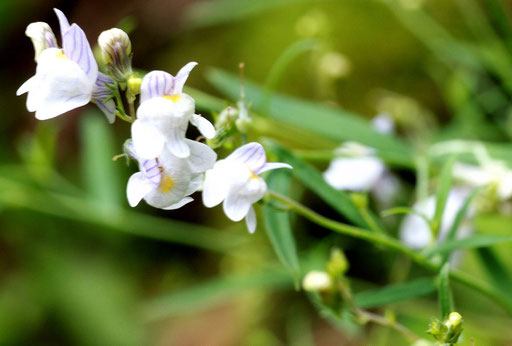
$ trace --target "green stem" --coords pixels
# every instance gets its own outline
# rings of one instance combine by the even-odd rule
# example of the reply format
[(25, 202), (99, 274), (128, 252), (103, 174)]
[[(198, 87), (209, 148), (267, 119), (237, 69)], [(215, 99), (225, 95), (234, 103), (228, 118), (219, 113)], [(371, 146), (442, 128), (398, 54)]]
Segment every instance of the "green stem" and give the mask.
[[(405, 246), (399, 241), (384, 234), (379, 234), (363, 229), (332, 220), (321, 215), (301, 204), (287, 197), (272, 191), (268, 191), (268, 196), (290, 207), (290, 209), (319, 225), (341, 234), (368, 241), (396, 251), (405, 255), (412, 259), (415, 263), (433, 272), (437, 273), (442, 267), (438, 264), (432, 263), (421, 254), (410, 249)], [(512, 314), (512, 299), (498, 291), (486, 283), (475, 279), (474, 276), (455, 270), (451, 270), (450, 275), (451, 278), (485, 295), (493, 300), (503, 307), (509, 314)]]

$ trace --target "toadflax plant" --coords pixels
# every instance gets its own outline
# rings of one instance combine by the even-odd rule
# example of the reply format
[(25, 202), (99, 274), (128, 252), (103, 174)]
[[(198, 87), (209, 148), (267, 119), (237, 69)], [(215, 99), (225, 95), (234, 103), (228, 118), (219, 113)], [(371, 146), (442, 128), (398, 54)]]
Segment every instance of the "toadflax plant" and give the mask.
[[(143, 200), (150, 206), (165, 210), (176, 210), (194, 201), (194, 193), (201, 191), (204, 207), (211, 208), (222, 204), (223, 211), (230, 220), (238, 222), (244, 219), (249, 233), (257, 231), (258, 205), (262, 205), (268, 235), (279, 258), (292, 275), (298, 289), (301, 281), (309, 298), (322, 315), (341, 324), (348, 318), (361, 324), (374, 323), (394, 329), (413, 343), (422, 339), (389, 314), (381, 315), (368, 309), (427, 294), (437, 289), (442, 319), (434, 319), (429, 330), (436, 340), (450, 344), (457, 343), (462, 332), (462, 318), (455, 310), (450, 283), (454, 281), (467, 286), (494, 300), (512, 314), (512, 300), (505, 291), (456, 269), (449, 255), (462, 248), (478, 248), (500, 242), (503, 238), (472, 235), (471, 221), (478, 212), (477, 198), (481, 187), (500, 204), (512, 196), (511, 171), (505, 163), (490, 158), (485, 149), (479, 148), (476, 153), (480, 166), (444, 159), (437, 178), (430, 185), (428, 168), (419, 160), (413, 160), (410, 150), (390, 134), (396, 125), (386, 116), (378, 116), (373, 126), (353, 121), (341, 121), (327, 108), (315, 108), (304, 102), (287, 107), (290, 100), (277, 97), (274, 117), (345, 141), (341, 147), (328, 152), (329, 167), (324, 174), (304, 161), (308, 153), (289, 150), (275, 139), (284, 137), (270, 125), (257, 128), (243, 91), (235, 107), (228, 107), (211, 122), (196, 112), (196, 100), (183, 91), (188, 76), (198, 63), (189, 61), (175, 76), (157, 69), (139, 77), (132, 65), (133, 48), (128, 34), (117, 28), (106, 30), (97, 38), (105, 71), (100, 71), (84, 31), (76, 24), (70, 24), (62, 12), (55, 9), (60, 24), (61, 48), (49, 24), (39, 22), (28, 25), (26, 35), (32, 40), (37, 65), (35, 74), (19, 87), (17, 95), (27, 94), (26, 107), (39, 120), (51, 119), (92, 102), (104, 113), (109, 123), (113, 124), (116, 117), (131, 124), (130, 137), (124, 144), (124, 156), (136, 161), (139, 170), (130, 176), (126, 190), (128, 204), (134, 208)], [(432, 274), (418, 284), (417, 280), (388, 286), (372, 295), (355, 292), (347, 275), (348, 261), (341, 250), (334, 249), (324, 268), (315, 268), (308, 273), (302, 272), (289, 213), (295, 213), (326, 229), (400, 254)], [(397, 190), (397, 179), (386, 166), (394, 160), (405, 167), (417, 169), (418, 197), (412, 207), (397, 207), (381, 211), (382, 219), (373, 211), (369, 191), (388, 204)], [(343, 221), (327, 218), (290, 197), (290, 173), (343, 217)], [(399, 232), (393, 232), (386, 216), (406, 214)], [(202, 134), (198, 141), (186, 137), (190, 123)], [(267, 91), (252, 87), (263, 96), (265, 106), (273, 104)], [(259, 143), (252, 139), (258, 136), (276, 137)], [(229, 151), (220, 161), (214, 149)], [(345, 131), (344, 126), (353, 127), (345, 137), (336, 134)], [(313, 150), (312, 159), (322, 156)], [(431, 185), (436, 187), (432, 194), (427, 192)]]

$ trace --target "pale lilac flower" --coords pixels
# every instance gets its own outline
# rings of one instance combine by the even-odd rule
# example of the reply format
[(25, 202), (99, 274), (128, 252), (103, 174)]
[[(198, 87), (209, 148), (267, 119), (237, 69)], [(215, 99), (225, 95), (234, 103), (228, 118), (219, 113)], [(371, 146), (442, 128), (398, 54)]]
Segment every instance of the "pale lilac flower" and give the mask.
[(265, 181), (258, 175), (266, 171), (281, 168), (293, 168), (289, 165), (284, 163), (267, 163), (264, 148), (258, 143), (252, 142), (237, 149), (225, 159), (217, 161), (214, 167), (206, 172), (203, 190), (203, 202), (206, 207), (213, 207), (224, 201), (223, 205), (223, 209), (228, 218), (236, 222), (245, 218), (248, 229), (251, 234), (255, 231), (257, 222), (255, 213), (252, 204), (258, 201), (265, 195), (267, 188)]
[(149, 159), (153, 158), (160, 154), (165, 145), (171, 153), (179, 157), (184, 158), (189, 156), (190, 152), (185, 140), (185, 135), (189, 121), (207, 138), (213, 138), (216, 130), (210, 122), (195, 113), (195, 103), (192, 97), (182, 92), (185, 83), (191, 70), (198, 64), (194, 62), (190, 62), (179, 71), (176, 77), (163, 71), (153, 71), (147, 74), (143, 79), (141, 87), (141, 103), (137, 111), (137, 119), (132, 125), (132, 133), (133, 143), (138, 153), (143, 157)]
[[(88, 103), (94, 97), (105, 92), (105, 85), (100, 80), (97, 84), (98, 74), (98, 67), (84, 32), (77, 24), (70, 25), (63, 13), (59, 10), (55, 9), (60, 25), (63, 49), (59, 49), (55, 41), (55, 37), (49, 26), (45, 23), (32, 23), (27, 27), (26, 34), (31, 38), (35, 48), (37, 65), (36, 74), (24, 83), (17, 91), (17, 96), (28, 92), (27, 101), (27, 108), (30, 112), (34, 112), (37, 119), (43, 120), (52, 118)], [(113, 101), (105, 98), (94, 99), (108, 116), (110, 122), (113, 118)]]
[(171, 153), (167, 148), (163, 148), (162, 152), (158, 157), (151, 159), (146, 159), (140, 156), (130, 140), (125, 146), (126, 153), (137, 160), (139, 164), (140, 171), (132, 175), (129, 179), (127, 187), (127, 196), (130, 206), (134, 207), (143, 199), (150, 205), (154, 207), (169, 210), (178, 208), (194, 200), (188, 196), (195, 192), (201, 187), (203, 179), (203, 173), (208, 169), (212, 168), (216, 159), (216, 153), (209, 147), (202, 143), (186, 139), (185, 144), (190, 148), (190, 156), (187, 158), (180, 158)]
[(374, 187), (385, 171), (385, 166), (381, 159), (374, 156), (375, 150), (355, 142), (347, 142), (335, 151), (344, 156), (332, 160), (328, 168), (324, 173), (324, 178), (328, 184), (339, 190), (345, 190), (366, 192)]
[[(361, 192), (365, 192), (369, 191), (373, 192), (380, 201), (385, 205), (394, 196), (399, 188), (399, 182), (389, 171), (382, 160), (375, 155), (376, 150), (356, 142), (344, 142), (335, 152), (342, 156), (332, 160), (328, 168), (323, 175), (327, 183), (338, 190), (344, 190)], [(372, 121), (373, 127), (379, 132), (388, 134), (394, 132), (394, 123), (392, 118), (388, 115), (384, 113), (376, 116)]]
[[(432, 232), (429, 225), (425, 219), (418, 215), (414, 214), (408, 214), (401, 223), (399, 234), (400, 240), (408, 247), (414, 249), (421, 249), (427, 246), (433, 242), (432, 236)], [(458, 212), (462, 207), (469, 193), (466, 189), (457, 188), (453, 188), (449, 193), (443, 214), (437, 241), (441, 242), (446, 236), (454, 222)], [(413, 209), (421, 213), (429, 219), (434, 217), (436, 206), (436, 196), (431, 196), (424, 200), (414, 204)], [(472, 233), (472, 228), (468, 221), (474, 212), (470, 209), (469, 213), (466, 217), (457, 233), (457, 237), (466, 237)]]

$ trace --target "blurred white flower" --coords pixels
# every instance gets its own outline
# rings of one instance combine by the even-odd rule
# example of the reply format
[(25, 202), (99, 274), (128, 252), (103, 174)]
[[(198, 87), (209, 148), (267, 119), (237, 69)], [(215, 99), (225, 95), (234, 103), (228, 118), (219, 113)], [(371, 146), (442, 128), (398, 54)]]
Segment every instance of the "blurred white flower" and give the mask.
[(165, 145), (176, 157), (184, 158), (190, 155), (189, 147), (186, 143), (185, 136), (189, 121), (208, 139), (215, 137), (215, 129), (209, 121), (195, 114), (195, 103), (192, 97), (182, 92), (185, 83), (191, 70), (198, 64), (194, 62), (190, 62), (179, 71), (176, 77), (163, 71), (153, 71), (147, 74), (143, 79), (141, 87), (141, 103), (137, 111), (137, 119), (132, 125), (131, 129), (134, 146), (141, 157), (151, 159), (159, 155)]
[[(328, 168), (324, 173), (324, 179), (332, 186), (337, 189), (361, 192), (372, 191), (376, 192), (379, 199), (383, 201), (389, 200), (396, 192), (399, 187), (398, 180), (388, 172), (382, 160), (375, 156), (375, 151), (374, 149), (355, 142), (345, 142), (335, 152), (344, 156), (333, 159)], [(377, 131), (384, 133), (391, 133), (394, 129), (394, 121), (386, 114), (380, 114), (373, 119), (373, 124)]]
[(358, 143), (352, 142), (345, 142), (336, 152), (348, 157), (340, 157), (332, 160), (328, 168), (324, 173), (324, 179), (332, 186), (337, 189), (342, 190), (358, 191), (365, 192), (371, 189), (379, 180), (385, 170), (385, 164), (378, 158), (373, 156), (374, 150)]
[(322, 271), (318, 271), (314, 270), (307, 273), (303, 279), (302, 286), (305, 291), (313, 291), (311, 292), (319, 291), (323, 291), (331, 289), (333, 285), (332, 280), (328, 273)]
[(139, 164), (140, 172), (134, 173), (129, 179), (127, 187), (127, 196), (130, 206), (134, 207), (143, 199), (150, 205), (154, 207), (169, 210), (178, 208), (194, 200), (188, 196), (197, 191), (201, 186), (203, 179), (203, 172), (213, 167), (216, 159), (216, 154), (211, 148), (204, 144), (186, 139), (184, 144), (189, 147), (190, 155), (188, 158), (178, 158), (165, 147), (157, 158), (150, 159), (146, 159), (140, 156), (136, 150), (132, 142), (129, 140), (125, 146), (126, 153), (137, 160)]
[[(84, 32), (77, 24), (70, 25), (63, 13), (55, 8), (60, 24), (63, 49), (58, 48), (53, 33), (47, 24), (39, 22), (30, 24), (27, 28), (26, 33), (32, 40), (36, 53), (37, 66), (35, 75), (25, 82), (17, 91), (17, 96), (28, 92), (27, 101), (27, 108), (30, 112), (34, 112), (37, 119), (43, 120), (52, 118), (88, 103), (95, 94), (101, 86), (101, 81), (97, 86), (98, 67)], [(102, 98), (97, 101), (110, 104), (102, 109), (105, 112), (113, 109), (113, 102)], [(113, 118), (113, 113), (109, 113), (109, 121)]]
[(453, 176), (470, 186), (475, 187), (488, 185), (496, 188), (496, 194), (501, 201), (507, 200), (512, 197), (512, 171), (503, 161), (491, 160), (486, 162), (481, 166), (477, 166), (460, 163), (456, 163), (453, 168)]
[(293, 168), (289, 165), (284, 163), (267, 163), (264, 148), (258, 143), (252, 142), (237, 149), (226, 158), (215, 163), (214, 167), (206, 172), (203, 191), (203, 202), (206, 207), (213, 207), (224, 201), (223, 205), (223, 209), (228, 218), (236, 222), (245, 218), (248, 229), (251, 234), (255, 231), (257, 222), (255, 213), (252, 204), (258, 201), (265, 195), (267, 188), (265, 181), (258, 175), (266, 171), (281, 168)]
[[(427, 246), (433, 241), (431, 229), (427, 222), (421, 216), (413, 214), (408, 214), (401, 223), (399, 234), (400, 240), (408, 247), (414, 249), (421, 249)], [(446, 203), (437, 240), (441, 241), (445, 238), (453, 223), (459, 210), (460, 210), (469, 194), (467, 190), (458, 188), (453, 188), (449, 193)], [(431, 196), (424, 200), (416, 203), (412, 208), (421, 213), (431, 220), (434, 216), (436, 205), (436, 196)], [(463, 221), (457, 233), (457, 237), (466, 237), (472, 233), (472, 229), (469, 223)], [(472, 210), (469, 211), (465, 221), (471, 218)]]

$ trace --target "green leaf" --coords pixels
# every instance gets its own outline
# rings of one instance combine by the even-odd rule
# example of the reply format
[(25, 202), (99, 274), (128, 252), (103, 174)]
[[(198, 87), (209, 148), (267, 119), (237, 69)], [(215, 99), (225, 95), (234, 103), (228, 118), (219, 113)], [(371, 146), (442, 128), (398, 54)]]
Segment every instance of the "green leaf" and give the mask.
[[(267, 234), (278, 257), (282, 263), (290, 272), (297, 286), (299, 285), (300, 275), (300, 267), (294, 238), (290, 222), (290, 213), (286, 211), (280, 211), (268, 204), (263, 207), (263, 212), (265, 220), (266, 230)], [(288, 196), (290, 188), (290, 174), (289, 170), (282, 169), (270, 172), (266, 180), (269, 188), (270, 189), (284, 195)]]
[(278, 156), (279, 160), (290, 164), (293, 168), (292, 173), (306, 186), (313, 191), (323, 200), (335, 210), (355, 224), (363, 227), (367, 226), (360, 214), (357, 208), (352, 202), (350, 198), (345, 192), (337, 190), (327, 184), (322, 176), (317, 170), (306, 163), (281, 146), (274, 142), (267, 141), (266, 144), (272, 152)]
[(372, 308), (396, 302), (418, 297), (427, 295), (435, 292), (436, 288), (434, 279), (425, 277), (402, 283), (391, 285), (381, 288), (360, 292), (355, 295), (355, 301), (357, 305), (363, 308)]
[(470, 237), (460, 239), (456, 239), (448, 242), (444, 242), (433, 248), (425, 251), (425, 256), (429, 257), (435, 254), (449, 253), (455, 250), (460, 249), (466, 249), (486, 247), (491, 246), (495, 244), (512, 241), (512, 235), (475, 235)]
[(481, 263), (494, 286), (498, 287), (499, 289), (508, 294), (512, 288), (512, 279), (509, 272), (506, 267), (506, 266), (496, 253), (496, 252), (489, 248), (479, 248), (476, 252), (479, 258)]
[(444, 165), (441, 171), (439, 181), (438, 187), (436, 195), (436, 207), (434, 216), (432, 222), (436, 237), (440, 228), (444, 211), (446, 204), (447, 199), (451, 188), (452, 182), (452, 169), (455, 161), (455, 157), (451, 157)]
[[(98, 111), (94, 111), (88, 110), (81, 119), (82, 158), (83, 162), (83, 172), (86, 188), (91, 198), (105, 207), (105, 212), (109, 212), (111, 208), (122, 205), (121, 199), (124, 195), (121, 183), (120, 175), (118, 172), (119, 164), (111, 161), (116, 152), (113, 137), (113, 133), (104, 116)], [(118, 152), (122, 152), (121, 147)]]
[[(362, 117), (348, 111), (319, 104), (314, 102), (274, 93), (268, 102), (264, 102), (265, 90), (256, 84), (244, 81), (246, 99), (252, 103), (254, 109), (261, 112), (265, 111), (266, 116), (282, 122), (308, 131), (337, 142), (350, 141), (356, 141), (378, 150), (379, 154), (391, 162), (411, 167), (414, 166), (410, 149), (402, 140), (394, 136), (377, 132), (368, 121), (365, 121)], [(240, 79), (234, 75), (214, 68), (207, 76), (210, 82), (218, 89), (233, 100), (238, 99), (240, 88)]]
[(439, 303), (441, 311), (442, 319), (447, 318), (449, 314), (453, 311), (453, 300), (449, 280), (450, 268), (450, 264), (446, 263), (442, 267), (438, 277), (438, 295)]
[[(220, 232), (213, 228), (171, 219), (152, 216), (130, 210), (116, 209), (106, 214), (102, 205), (83, 197), (83, 193), (79, 196), (51, 191), (45, 188), (35, 188), (28, 184), (20, 182), (13, 178), (0, 175), (0, 203), (6, 208), (22, 209), (37, 213), (72, 221), (97, 226), (93, 229), (101, 229), (110, 230), (132, 235), (187, 245), (220, 252), (229, 251), (240, 246), (243, 242), (248, 240), (247, 235), (240, 235), (229, 232)], [(68, 230), (73, 232), (73, 227)]]
[(209, 307), (222, 301), (230, 299), (236, 294), (240, 294), (250, 290), (268, 290), (287, 289), (291, 288), (289, 277), (285, 270), (267, 269), (263, 271), (241, 275), (234, 275), (212, 279), (173, 293), (167, 294), (160, 297), (154, 298), (144, 303), (141, 310), (143, 319), (149, 322), (165, 318), (178, 316)]
[(219, 0), (214, 2), (208, 1), (202, 1), (196, 2), (187, 7), (185, 14), (184, 22), (188, 30), (213, 26), (240, 20), (258, 15), (266, 11), (287, 5), (295, 5), (299, 3), (304, 3), (313, 2), (313, 0), (260, 0), (256, 1), (248, 0)]

